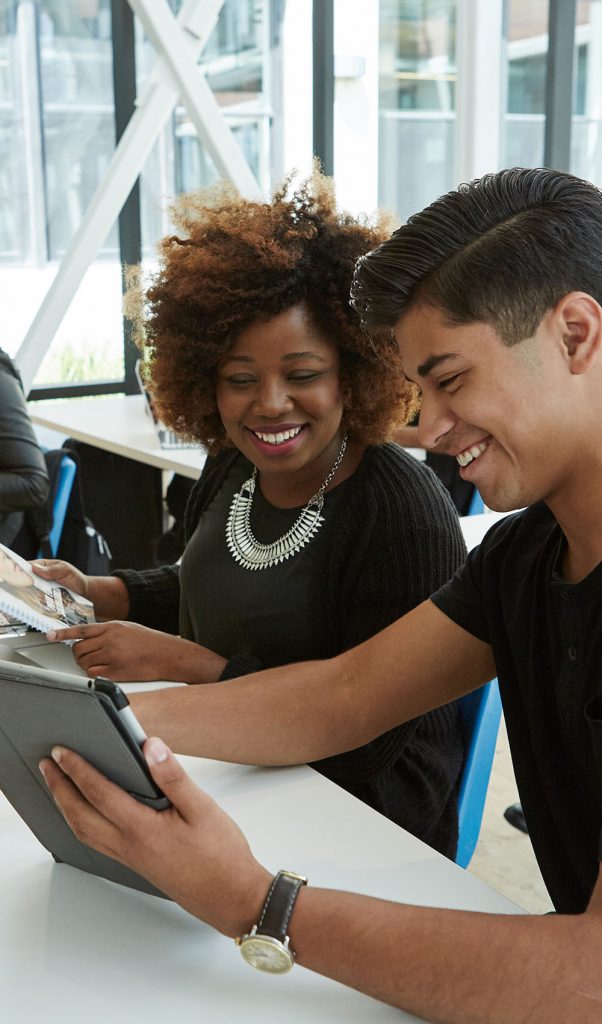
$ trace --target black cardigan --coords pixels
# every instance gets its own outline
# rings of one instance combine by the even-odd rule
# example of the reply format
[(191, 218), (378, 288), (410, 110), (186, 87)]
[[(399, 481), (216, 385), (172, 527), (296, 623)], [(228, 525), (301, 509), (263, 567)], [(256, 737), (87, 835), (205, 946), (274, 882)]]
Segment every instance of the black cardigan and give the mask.
[[(330, 552), (315, 585), (327, 594), (330, 655), (334, 656), (374, 635), (436, 591), (465, 559), (465, 549), (456, 513), (447, 493), (433, 473), (394, 444), (369, 448), (349, 483), (344, 501), (338, 503), (333, 521)], [(360, 748), (314, 763), (313, 767), (447, 855), (454, 856), (457, 839), (456, 787), (464, 756), (456, 706), (449, 705), (397, 727)], [(178, 633), (179, 578), (176, 566), (143, 572), (119, 571), (130, 592), (130, 618), (154, 628)], [(186, 515), (186, 532), (189, 539), (202, 515), (228, 475), (235, 459), (243, 457), (236, 451), (227, 451), (208, 461), (191, 495)], [(262, 669), (256, 657), (232, 657), (225, 667), (222, 680)]]

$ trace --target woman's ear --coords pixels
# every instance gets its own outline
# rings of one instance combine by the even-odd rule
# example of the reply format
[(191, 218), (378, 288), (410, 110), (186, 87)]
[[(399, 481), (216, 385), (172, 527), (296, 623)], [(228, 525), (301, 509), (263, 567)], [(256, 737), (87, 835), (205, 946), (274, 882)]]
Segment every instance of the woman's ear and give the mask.
[(557, 305), (554, 312), (561, 317), (562, 336), (571, 373), (576, 375), (585, 373), (596, 363), (602, 349), (602, 308), (594, 298), (586, 293), (572, 292), (564, 296)]

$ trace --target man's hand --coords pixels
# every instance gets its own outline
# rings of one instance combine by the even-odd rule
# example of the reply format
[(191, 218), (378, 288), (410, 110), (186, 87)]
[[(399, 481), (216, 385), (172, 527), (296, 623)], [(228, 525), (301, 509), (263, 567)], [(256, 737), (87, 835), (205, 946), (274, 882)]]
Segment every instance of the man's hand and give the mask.
[(197, 788), (162, 741), (153, 737), (145, 742), (143, 750), (154, 781), (172, 803), (171, 809), (156, 811), (143, 805), (106, 778), (74, 752), (60, 747), (53, 748), (52, 758), (41, 761), (40, 769), (64, 818), (81, 842), (135, 870), (193, 914), (223, 933), (232, 937), (243, 934), (258, 920), (271, 880), (271, 874), (257, 862), (239, 828), (207, 795)]
[(50, 631), (47, 636), (50, 641), (78, 640), (73, 647), (74, 658), (87, 674), (93, 677), (101, 675), (116, 681), (140, 681), (169, 680), (185, 682), (213, 682), (217, 680), (225, 664), (225, 660), (193, 642), (130, 622), (112, 621)]

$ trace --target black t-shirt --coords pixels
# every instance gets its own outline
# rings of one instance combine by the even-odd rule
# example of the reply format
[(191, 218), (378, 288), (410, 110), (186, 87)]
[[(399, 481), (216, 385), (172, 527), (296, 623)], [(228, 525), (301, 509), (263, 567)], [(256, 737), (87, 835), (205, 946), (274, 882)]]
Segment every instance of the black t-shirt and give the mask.
[(432, 601), (453, 621), (493, 647), (517, 782), (529, 832), (541, 871), (557, 911), (570, 913), (584, 911), (598, 874), (602, 820), (602, 562), (579, 584), (567, 583), (559, 573), (565, 537), (549, 509), (542, 503), (497, 522), (452, 579), (435, 594)]

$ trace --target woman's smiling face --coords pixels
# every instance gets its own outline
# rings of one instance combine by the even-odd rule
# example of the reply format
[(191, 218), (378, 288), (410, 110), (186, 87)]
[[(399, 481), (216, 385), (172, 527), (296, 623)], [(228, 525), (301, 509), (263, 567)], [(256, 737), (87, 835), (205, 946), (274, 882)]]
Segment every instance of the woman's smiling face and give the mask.
[(295, 488), (318, 488), (334, 462), (342, 440), (343, 402), (339, 377), (339, 359), (337, 347), (317, 330), (305, 305), (299, 304), (268, 320), (256, 322), (242, 332), (224, 356), (218, 370), (216, 397), (220, 417), (230, 439), (242, 453), (257, 466), (261, 474), (295, 476)]

